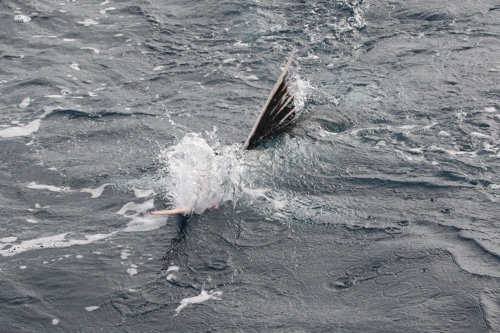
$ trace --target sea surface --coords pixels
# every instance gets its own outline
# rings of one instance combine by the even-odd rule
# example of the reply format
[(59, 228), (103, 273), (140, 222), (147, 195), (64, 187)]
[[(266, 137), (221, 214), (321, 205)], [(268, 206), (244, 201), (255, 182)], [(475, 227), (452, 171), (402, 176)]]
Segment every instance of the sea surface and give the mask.
[[(500, 332), (500, 3), (496, 0), (421, 0), (239, 1), (199, 0), (1, 0), (0, 9), (0, 332)], [(263, 142), (256, 150), (242, 151), (242, 145), (291, 52), (294, 58), (289, 77), (298, 110), (294, 127)], [(150, 216), (149, 212), (183, 205), (193, 208), (191, 216)]]

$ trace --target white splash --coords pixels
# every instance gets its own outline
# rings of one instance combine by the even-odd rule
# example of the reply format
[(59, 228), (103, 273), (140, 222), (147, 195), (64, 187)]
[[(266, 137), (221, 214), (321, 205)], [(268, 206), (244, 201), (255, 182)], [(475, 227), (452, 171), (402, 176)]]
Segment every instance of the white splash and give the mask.
[(210, 300), (221, 300), (220, 296), (224, 293), (221, 291), (209, 291), (208, 293), (204, 290), (202, 289), (200, 294), (197, 296), (182, 299), (179, 306), (175, 309), (176, 313), (177, 316), (183, 308), (190, 304), (197, 304)]
[[(163, 152), (159, 159), (166, 165), (166, 174), (165, 180), (167, 196), (171, 201), (174, 207), (186, 209), (188, 213), (202, 214), (206, 209), (217, 208), (221, 203), (233, 199), (233, 179), (237, 177), (240, 171), (238, 157), (241, 148), (234, 146), (220, 147), (216, 141), (211, 145), (198, 134), (188, 134), (177, 144)], [(215, 131), (211, 134), (215, 136)]]
[[(294, 97), (294, 103), (296, 110), (300, 111), (304, 108), (305, 104), (311, 93), (311, 91), (315, 89), (309, 81), (302, 79), (299, 75), (295, 75), (292, 79), (291, 87), (291, 91)], [(335, 105), (339, 103), (334, 101)]]

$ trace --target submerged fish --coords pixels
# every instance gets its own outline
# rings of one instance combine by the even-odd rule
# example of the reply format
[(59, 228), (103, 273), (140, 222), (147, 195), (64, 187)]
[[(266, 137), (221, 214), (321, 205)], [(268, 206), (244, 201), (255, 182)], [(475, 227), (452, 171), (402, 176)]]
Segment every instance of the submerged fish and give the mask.
[[(292, 124), (295, 114), (294, 96), (290, 93), (290, 81), (286, 79), (293, 59), (293, 52), (289, 57), (287, 62), (282, 72), (258, 116), (254, 125), (243, 146), (244, 151), (255, 147), (264, 139), (283, 130), (288, 126)], [(174, 209), (149, 212), (153, 215), (186, 215), (191, 213), (191, 209), (180, 207)], [(217, 204), (213, 204), (210, 208), (217, 208)], [(204, 182), (199, 183), (203, 185)]]

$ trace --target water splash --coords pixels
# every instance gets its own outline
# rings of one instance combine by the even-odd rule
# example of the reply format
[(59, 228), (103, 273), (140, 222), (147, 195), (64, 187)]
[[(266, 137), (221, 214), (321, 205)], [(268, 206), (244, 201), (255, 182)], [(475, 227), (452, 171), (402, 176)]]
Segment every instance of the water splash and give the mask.
[[(241, 186), (244, 178), (250, 176), (248, 170), (255, 167), (249, 168), (248, 163), (257, 162), (245, 158), (244, 152), (240, 144), (225, 146), (220, 145), (217, 139), (217, 129), (203, 134), (191, 133), (186, 135), (175, 145), (161, 151), (159, 161), (164, 167), (161, 171), (161, 183), (165, 185), (166, 198), (171, 204), (173, 209), (184, 209), (187, 214), (202, 214), (205, 210), (218, 207), (221, 203), (234, 200), (242, 191)], [(295, 75), (292, 80), (292, 93), (295, 99), (295, 107), (299, 116), (313, 88), (309, 82)]]
[(207, 209), (216, 208), (222, 203), (233, 199), (234, 193), (234, 186), (239, 176), (239, 162), (242, 151), (238, 145), (226, 146), (221, 146), (216, 139), (215, 130), (214, 132), (203, 135), (193, 133), (188, 134), (175, 145), (163, 151), (160, 156), (160, 161), (165, 165), (163, 181), (166, 187), (166, 196), (175, 208), (181, 208), (186, 210), (187, 214), (201, 214)]
[(292, 78), (290, 88), (291, 86), (291, 91), (294, 97), (294, 102), (296, 111), (301, 112), (304, 108), (305, 104), (314, 88), (310, 82), (310, 81), (306, 80), (302, 78), (296, 73)]

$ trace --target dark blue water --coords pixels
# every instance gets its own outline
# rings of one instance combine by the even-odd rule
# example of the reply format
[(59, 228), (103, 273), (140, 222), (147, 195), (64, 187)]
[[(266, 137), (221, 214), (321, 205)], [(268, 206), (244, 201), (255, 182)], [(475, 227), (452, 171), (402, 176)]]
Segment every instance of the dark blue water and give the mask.
[[(500, 197), (500, 56), (500, 7), (497, 1), (256, 1), (1, 1), (0, 5), (0, 146), (0, 321), (3, 332), (500, 332), (500, 230), (498, 212)], [(298, 103), (298, 117), (295, 127), (246, 153), (240, 149), (291, 51), (295, 51), (292, 80)], [(186, 218), (148, 216), (149, 211), (173, 206), (200, 170), (220, 200), (220, 206)]]

